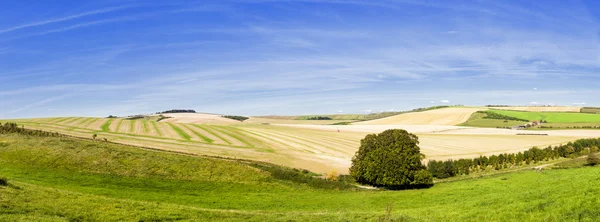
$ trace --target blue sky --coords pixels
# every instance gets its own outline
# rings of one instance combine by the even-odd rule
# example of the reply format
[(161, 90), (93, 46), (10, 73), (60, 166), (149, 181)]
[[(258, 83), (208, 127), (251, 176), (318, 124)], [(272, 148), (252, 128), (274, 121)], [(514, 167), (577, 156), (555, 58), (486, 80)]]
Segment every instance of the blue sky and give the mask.
[(303, 0), (137, 1), (9, 1), (0, 1), (0, 118), (63, 116), (100, 116), (148, 113), (175, 108), (189, 108), (204, 112), (245, 115), (340, 113), (356, 113), (401, 110), (441, 104), (463, 104), (467, 105), (508, 104), (520, 105), (543, 104), (600, 106), (600, 88), (599, 5), (593, 1), (519, 1)]

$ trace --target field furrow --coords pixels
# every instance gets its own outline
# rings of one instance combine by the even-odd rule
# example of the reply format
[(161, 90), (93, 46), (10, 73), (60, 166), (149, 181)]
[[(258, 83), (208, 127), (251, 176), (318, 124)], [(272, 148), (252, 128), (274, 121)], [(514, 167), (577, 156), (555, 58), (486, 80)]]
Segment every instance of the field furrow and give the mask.
[(160, 137), (161, 136), (163, 136), (163, 134), (160, 130), (158, 126), (158, 123), (154, 121), (149, 121), (151, 128), (150, 126), (150, 130), (151, 134), (154, 134)]
[(118, 132), (120, 133), (127, 134), (131, 134), (131, 126), (133, 122), (134, 124), (134, 120), (122, 120), (119, 124), (118, 128)]
[(183, 138), (167, 123), (160, 122), (156, 124), (159, 130), (162, 133), (162, 137), (177, 140), (183, 140)]
[(206, 131), (208, 131), (214, 135), (222, 139), (231, 145), (236, 146), (241, 146), (246, 147), (249, 145), (245, 143), (228, 134), (221, 131), (215, 126), (213, 125), (202, 125)]
[(221, 144), (230, 144), (221, 138), (208, 131), (201, 126), (202, 125), (194, 124), (186, 124), (187, 127), (197, 134), (205, 136), (206, 138), (203, 139), (206, 141), (213, 141), (210, 143)]
[(107, 119), (103, 118), (95, 118), (95, 119), (87, 124), (84, 128), (95, 130), (102, 130), (102, 126), (106, 123)]

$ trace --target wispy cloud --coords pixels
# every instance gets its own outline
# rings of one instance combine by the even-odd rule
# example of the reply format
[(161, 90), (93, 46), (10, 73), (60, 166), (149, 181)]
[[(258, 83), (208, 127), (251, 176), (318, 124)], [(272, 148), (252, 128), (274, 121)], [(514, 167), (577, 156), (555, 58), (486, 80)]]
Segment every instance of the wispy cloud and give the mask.
[(106, 13), (122, 10), (134, 7), (133, 5), (125, 5), (121, 6), (90, 11), (63, 17), (33, 22), (31, 23), (23, 24), (3, 29), (0, 29), (0, 34), (6, 33), (22, 29), (33, 27), (46, 25), (54, 23), (63, 22), (80, 18), (82, 17), (94, 15)]
[(70, 96), (70, 94), (63, 94), (63, 95), (52, 97), (39, 101), (25, 105), (19, 108), (8, 111), (5, 115), (19, 112), (33, 108), (41, 106), (57, 101), (64, 99)]

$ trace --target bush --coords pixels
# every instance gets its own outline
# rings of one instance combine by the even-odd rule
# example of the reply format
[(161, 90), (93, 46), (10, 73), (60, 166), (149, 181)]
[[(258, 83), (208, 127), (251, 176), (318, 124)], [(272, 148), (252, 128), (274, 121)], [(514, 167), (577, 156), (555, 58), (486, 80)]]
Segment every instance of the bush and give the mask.
[(587, 161), (587, 165), (590, 166), (594, 166), (600, 164), (600, 159), (596, 154), (592, 153), (591, 152), (588, 156)]
[(242, 116), (233, 116), (229, 115), (227, 116), (222, 116), (223, 118), (227, 118), (237, 120), (242, 122), (250, 118)]
[(433, 186), (433, 179), (431, 174), (421, 162), (425, 156), (420, 153), (418, 137), (404, 130), (398, 129), (391, 129), (378, 134), (372, 134), (368, 135), (361, 141), (361, 145), (358, 151), (353, 158), (350, 173), (359, 183), (391, 189), (406, 189), (430, 187)]
[(333, 171), (329, 171), (326, 176), (326, 179), (330, 181), (337, 181), (339, 178), (339, 173), (335, 170), (331, 170)]
[(0, 177), (0, 186), (7, 186), (8, 184), (8, 179), (4, 177)]

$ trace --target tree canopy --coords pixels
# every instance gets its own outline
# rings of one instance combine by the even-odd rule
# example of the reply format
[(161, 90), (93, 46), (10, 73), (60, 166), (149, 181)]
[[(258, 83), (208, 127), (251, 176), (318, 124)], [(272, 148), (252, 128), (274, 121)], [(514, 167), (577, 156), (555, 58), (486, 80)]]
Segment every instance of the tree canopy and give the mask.
[(420, 152), (418, 137), (404, 130), (398, 129), (387, 130), (379, 134), (371, 134), (362, 139), (360, 148), (353, 158), (350, 173), (359, 183), (366, 184), (378, 187), (385, 187), (391, 189), (406, 189), (431, 187), (433, 183), (432, 175), (421, 162), (425, 156)]

